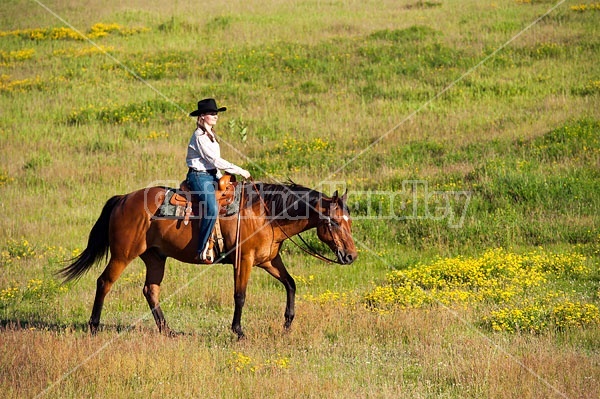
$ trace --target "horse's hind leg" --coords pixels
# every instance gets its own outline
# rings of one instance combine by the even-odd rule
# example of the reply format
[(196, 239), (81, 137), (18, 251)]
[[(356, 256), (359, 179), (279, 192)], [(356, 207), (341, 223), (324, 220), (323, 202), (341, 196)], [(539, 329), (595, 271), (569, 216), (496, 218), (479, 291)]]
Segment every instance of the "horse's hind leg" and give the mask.
[(160, 332), (168, 335), (172, 335), (170, 328), (169, 328), (159, 303), (160, 285), (163, 280), (166, 260), (166, 258), (153, 250), (149, 250), (140, 256), (144, 262), (147, 268), (145, 286), (144, 284), (143, 293), (147, 301), (159, 330)]
[(89, 322), (90, 330), (92, 334), (96, 333), (99, 327), (101, 314), (105, 298), (114, 283), (119, 277), (130, 261), (123, 261), (112, 256), (107, 266), (104, 271), (97, 280), (97, 285), (95, 298), (91, 316)]

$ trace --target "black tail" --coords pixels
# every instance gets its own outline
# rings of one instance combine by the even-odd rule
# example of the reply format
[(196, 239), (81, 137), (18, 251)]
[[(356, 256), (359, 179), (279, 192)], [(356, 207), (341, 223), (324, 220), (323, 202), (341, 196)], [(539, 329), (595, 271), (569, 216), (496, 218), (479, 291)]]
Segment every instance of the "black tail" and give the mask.
[(122, 195), (117, 195), (109, 199), (106, 203), (99, 218), (96, 222), (91, 231), (88, 240), (88, 244), (85, 250), (77, 257), (71, 260), (74, 262), (56, 272), (60, 277), (64, 278), (64, 282), (78, 279), (96, 263), (102, 259), (107, 257), (109, 246), (109, 223), (111, 214), (114, 208), (122, 198)]

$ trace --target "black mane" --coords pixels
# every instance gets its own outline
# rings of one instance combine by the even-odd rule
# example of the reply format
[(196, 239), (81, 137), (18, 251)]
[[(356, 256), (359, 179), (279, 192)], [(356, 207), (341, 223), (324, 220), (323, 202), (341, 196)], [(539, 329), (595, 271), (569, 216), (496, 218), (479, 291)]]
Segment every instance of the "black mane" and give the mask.
[(251, 205), (263, 201), (266, 206), (269, 217), (277, 219), (301, 219), (308, 218), (318, 205), (321, 200), (325, 195), (318, 191), (291, 182), (287, 184), (255, 183), (246, 185), (244, 189), (245, 190), (246, 204)]

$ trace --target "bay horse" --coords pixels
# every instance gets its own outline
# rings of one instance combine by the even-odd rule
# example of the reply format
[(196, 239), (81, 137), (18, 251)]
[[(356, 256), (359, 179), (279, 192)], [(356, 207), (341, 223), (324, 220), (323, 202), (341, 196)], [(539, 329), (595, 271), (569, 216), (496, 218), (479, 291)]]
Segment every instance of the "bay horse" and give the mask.
[[(231, 328), (240, 340), (245, 336), (240, 322), (245, 301), (247, 284), (253, 267), (259, 266), (282, 283), (286, 291), (286, 303), (284, 328), (289, 329), (294, 318), (296, 284), (286, 269), (279, 252), (283, 242), (287, 239), (309, 229), (316, 228), (318, 238), (334, 252), (339, 264), (350, 264), (356, 259), (357, 253), (351, 233), (351, 220), (346, 202), (347, 192), (340, 197), (337, 191), (330, 198), (322, 193), (293, 183), (275, 184), (244, 182), (239, 214), (228, 217), (220, 217), (220, 224), (226, 250), (223, 262), (234, 264), (234, 313)], [(170, 257), (186, 263), (197, 263), (196, 256), (199, 230), (197, 217), (187, 225), (178, 220), (157, 218), (156, 214), (166, 195), (168, 188), (156, 186), (139, 190), (123, 195), (115, 195), (106, 202), (99, 217), (90, 232), (87, 246), (71, 264), (57, 271), (66, 281), (78, 279), (95, 264), (110, 255), (107, 266), (97, 280), (96, 292), (89, 324), (90, 332), (95, 335), (99, 327), (102, 309), (105, 297), (128, 264), (139, 255), (146, 267), (146, 276), (143, 291), (160, 333), (173, 334), (166, 321), (159, 303), (160, 286), (164, 276), (166, 259)]]

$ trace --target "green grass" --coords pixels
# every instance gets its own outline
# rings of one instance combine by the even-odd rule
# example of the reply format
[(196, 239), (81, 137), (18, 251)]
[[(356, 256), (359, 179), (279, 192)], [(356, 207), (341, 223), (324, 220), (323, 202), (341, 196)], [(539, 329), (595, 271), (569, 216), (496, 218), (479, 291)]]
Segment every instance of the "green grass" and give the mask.
[[(551, 1), (339, 2), (275, 2), (266, 0), (203, 6), (190, 2), (90, 2), (83, 10), (67, 1), (47, 6), (95, 42), (85, 41), (38, 4), (21, 1), (8, 2), (0, 16), (0, 189), (2, 216), (0, 223), (0, 389), (8, 397), (32, 397), (51, 387), (46, 396), (296, 397), (598, 397), (598, 325), (590, 323), (568, 325), (573, 320), (596, 320), (590, 306), (599, 306), (600, 71), (597, 2), (566, 2), (517, 38), (517, 34), (556, 3)], [(185, 334), (175, 340), (157, 336), (141, 291), (145, 267), (139, 259), (131, 264), (108, 296), (102, 322), (105, 328), (97, 337), (88, 337), (86, 327), (100, 265), (75, 284), (60, 285), (53, 274), (65, 260), (79, 253), (107, 198), (158, 182), (174, 185), (185, 177), (184, 150), (195, 123), (187, 115), (203, 97), (214, 97), (227, 108), (218, 125), (224, 157), (247, 168), (257, 180), (292, 180), (327, 192), (347, 188), (360, 259), (348, 267), (324, 265), (287, 243), (282, 254), (298, 285), (298, 314), (291, 334), (282, 334), (284, 291), (279, 283), (259, 270), (252, 275), (243, 321), (249, 339), (239, 344), (228, 330), (233, 310), (231, 271), (228, 267), (201, 268), (169, 260), (162, 289), (163, 309), (172, 326)], [(547, 282), (505, 308), (488, 302), (444, 306), (432, 299), (426, 307), (406, 309), (393, 302), (386, 313), (372, 312), (361, 299), (388, 282), (390, 273), (423, 273), (462, 258), (476, 260), (498, 248), (515, 257), (534, 252), (583, 256), (590, 273), (566, 275), (549, 271)], [(326, 252), (312, 231), (305, 239)], [(518, 332), (498, 331), (493, 326), (509, 326)]]

